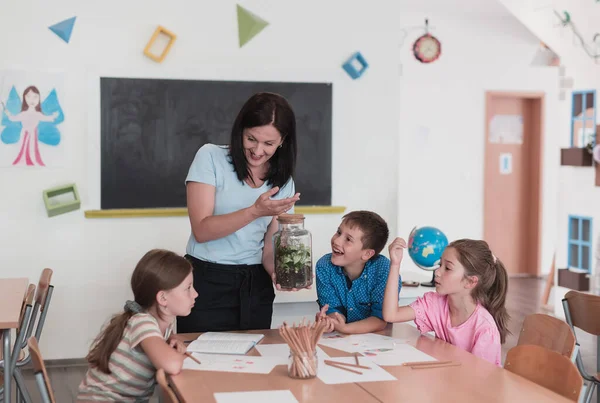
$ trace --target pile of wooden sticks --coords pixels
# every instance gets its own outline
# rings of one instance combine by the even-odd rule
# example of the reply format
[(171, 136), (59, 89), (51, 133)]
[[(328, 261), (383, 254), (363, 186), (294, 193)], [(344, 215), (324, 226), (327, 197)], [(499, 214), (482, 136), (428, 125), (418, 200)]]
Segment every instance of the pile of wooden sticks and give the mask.
[(289, 372), (290, 376), (298, 378), (309, 378), (316, 377), (318, 361), (315, 353), (317, 344), (325, 330), (326, 325), (326, 321), (305, 324), (304, 319), (298, 327), (295, 323), (290, 327), (285, 321), (279, 329), (279, 333), (289, 346), (292, 357), (292, 361), (290, 365)]

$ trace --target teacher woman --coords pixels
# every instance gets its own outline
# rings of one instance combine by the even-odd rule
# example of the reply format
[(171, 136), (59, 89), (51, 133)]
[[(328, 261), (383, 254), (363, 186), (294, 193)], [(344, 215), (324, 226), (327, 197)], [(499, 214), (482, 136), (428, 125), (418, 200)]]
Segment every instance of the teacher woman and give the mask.
[(290, 105), (282, 96), (271, 93), (257, 93), (245, 102), (233, 125), (229, 146), (205, 144), (197, 152), (186, 178), (187, 204), (191, 226), (191, 233), (186, 250), (186, 256), (193, 265), (194, 287), (199, 294), (189, 316), (177, 318), (177, 333), (258, 329), (268, 329), (271, 325), (274, 296), (273, 282), (275, 282), (272, 238), (278, 227), (275, 216), (290, 211), (300, 196), (296, 194), (293, 178), (297, 151), (295, 115)]

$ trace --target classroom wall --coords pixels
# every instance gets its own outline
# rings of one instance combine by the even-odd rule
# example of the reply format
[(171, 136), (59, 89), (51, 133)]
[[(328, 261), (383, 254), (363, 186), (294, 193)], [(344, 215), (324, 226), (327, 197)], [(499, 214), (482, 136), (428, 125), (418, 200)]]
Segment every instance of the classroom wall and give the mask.
[[(556, 52), (560, 55), (561, 63), (565, 68), (565, 76), (573, 79), (573, 89), (566, 89), (566, 100), (561, 102), (557, 111), (557, 121), (559, 129), (556, 148), (570, 148), (571, 126), (572, 91), (596, 90), (596, 104), (599, 100), (600, 84), (599, 66), (584, 50), (574, 35), (570, 27), (562, 27), (554, 11), (562, 12), (566, 11), (570, 14), (572, 22), (595, 54), (600, 54), (600, 46), (593, 46), (592, 38), (598, 33), (597, 22), (600, 18), (600, 4), (581, 1), (560, 0), (553, 3), (553, 7), (539, 7), (514, 0), (502, 0), (507, 9)], [(595, 170), (591, 167), (575, 167), (565, 166), (558, 169), (558, 206), (555, 219), (557, 231), (556, 246), (556, 260), (557, 268), (568, 268), (568, 215), (593, 217), (593, 252), (592, 274), (595, 274), (596, 257), (596, 247), (600, 232), (600, 188), (595, 186)], [(569, 289), (556, 286), (553, 292), (554, 309), (557, 316), (564, 317), (561, 300)], [(558, 274), (555, 274), (555, 284), (558, 284)]]
[[(484, 90), (545, 91), (547, 112), (554, 110), (556, 71), (528, 66), (537, 45), (536, 39), (505, 11), (484, 6), (463, 14), (460, 8), (435, 8), (433, 2), (379, 2), (366, 8), (340, 0), (324, 2), (314, 0), (301, 2), (248, 1), (241, 4), (271, 23), (268, 27), (245, 47), (238, 49), (235, 1), (186, 2), (178, 8), (165, 8), (165, 3), (155, 0), (105, 1), (101, 4), (68, 0), (58, 0), (49, 4), (40, 0), (29, 0), (9, 3), (0, 15), (0, 35), (11, 40), (0, 42), (0, 68), (45, 69), (66, 72), (63, 108), (69, 117), (64, 126), (64, 145), (68, 156), (63, 168), (46, 169), (4, 168), (0, 180), (0, 219), (2, 223), (0, 263), (0, 277), (26, 276), (36, 283), (42, 267), (54, 268), (55, 293), (41, 344), (46, 359), (83, 357), (102, 324), (130, 298), (129, 276), (137, 260), (150, 248), (161, 247), (183, 253), (189, 232), (188, 218), (85, 219), (83, 210), (100, 208), (98, 77), (108, 75), (202, 79), (242, 80), (333, 81), (334, 94), (333, 127), (333, 204), (377, 211), (388, 221), (392, 235), (407, 236), (413, 225), (437, 225), (450, 237), (482, 237), (484, 106)], [(83, 203), (80, 211), (48, 219), (44, 211), (41, 190), (72, 181), (77, 182)], [(422, 31), (402, 29), (421, 26), (426, 16), (443, 45), (442, 59), (430, 66), (418, 64), (408, 50)], [(142, 50), (158, 23), (180, 36), (165, 61), (160, 65), (142, 56)], [(342, 215), (307, 216), (306, 224), (313, 234), (314, 256), (320, 256), (329, 251), (329, 241)], [(557, 171), (556, 154), (550, 146), (543, 159), (548, 168), (544, 176), (544, 214), (554, 217), (556, 188), (548, 177)], [(348, 56), (359, 49), (371, 65), (363, 77), (353, 82), (340, 67)], [(70, 44), (63, 43), (46, 27), (74, 15), (78, 17)], [(277, 302), (315, 300), (315, 290), (278, 294)], [(556, 232), (550, 224), (544, 231), (544, 270), (548, 264), (548, 245)], [(546, 113), (547, 143), (555, 142), (552, 113)], [(423, 275), (406, 259), (403, 272)]]

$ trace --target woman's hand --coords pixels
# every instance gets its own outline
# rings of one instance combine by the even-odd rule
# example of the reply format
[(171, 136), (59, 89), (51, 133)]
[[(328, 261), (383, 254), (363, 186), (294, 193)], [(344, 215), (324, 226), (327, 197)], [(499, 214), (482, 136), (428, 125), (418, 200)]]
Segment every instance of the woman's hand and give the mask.
[[(295, 292), (300, 290), (295, 288), (289, 289), (282, 289), (280, 285), (280, 284), (277, 283), (276, 275), (274, 271), (271, 274), (271, 278), (273, 283), (278, 291), (290, 291)], [(310, 289), (313, 287), (309, 285), (309, 286), (304, 287), (303, 289)]]
[(292, 197), (279, 200), (272, 200), (271, 197), (279, 191), (279, 187), (274, 187), (261, 195), (255, 202), (253, 206), (253, 211), (256, 217), (271, 216), (276, 216), (285, 213), (290, 210), (299, 199), (300, 193), (297, 193)]

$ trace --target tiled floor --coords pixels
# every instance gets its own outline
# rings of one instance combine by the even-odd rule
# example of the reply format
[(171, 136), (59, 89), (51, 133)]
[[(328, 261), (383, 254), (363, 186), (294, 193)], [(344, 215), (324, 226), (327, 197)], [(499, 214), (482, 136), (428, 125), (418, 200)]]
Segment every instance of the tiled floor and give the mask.
[[(540, 302), (544, 287), (544, 280), (516, 278), (510, 280), (507, 306), (511, 319), (509, 327), (512, 333), (503, 347), (503, 361), (508, 350), (516, 345), (519, 332), (525, 316), (538, 312), (549, 313), (542, 311)], [(61, 403), (74, 402), (78, 385), (86, 372), (86, 366), (56, 367), (49, 368), (49, 374), (57, 402)], [(313, 318), (317, 310), (317, 303), (296, 303), (275, 305), (272, 327), (278, 327), (284, 320), (288, 322), (300, 322), (304, 316), (308, 319)], [(595, 368), (596, 352), (595, 338), (586, 334), (577, 334), (581, 345), (581, 351), (585, 366), (590, 369)], [(31, 371), (25, 371), (26, 381), (34, 402), (41, 401)], [(158, 403), (158, 398), (151, 399), (151, 403)]]

